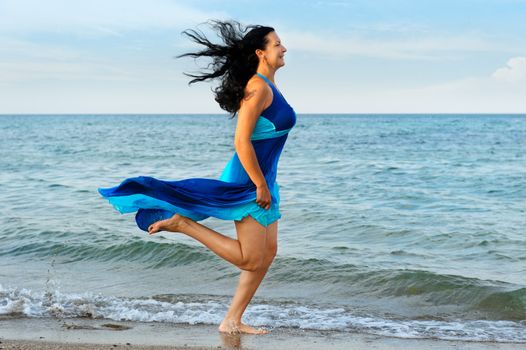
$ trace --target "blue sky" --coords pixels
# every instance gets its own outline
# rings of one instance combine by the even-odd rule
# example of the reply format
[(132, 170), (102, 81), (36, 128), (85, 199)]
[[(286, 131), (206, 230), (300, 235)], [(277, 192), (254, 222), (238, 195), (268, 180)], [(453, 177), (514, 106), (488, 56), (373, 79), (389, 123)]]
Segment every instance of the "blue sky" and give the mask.
[(188, 86), (189, 79), (182, 72), (196, 72), (207, 65), (208, 61), (172, 57), (199, 48), (180, 32), (188, 28), (200, 28), (214, 41), (220, 40), (202, 23), (209, 19), (235, 19), (244, 24), (262, 24), (274, 27), (288, 50), (284, 66), (276, 74), (276, 84), (298, 113), (526, 113), (526, 0), (356, 1), (253, 1), (101, 0), (81, 1), (69, 0), (0, 0), (0, 113), (224, 113), (214, 100), (211, 89), (217, 83), (199, 83)]

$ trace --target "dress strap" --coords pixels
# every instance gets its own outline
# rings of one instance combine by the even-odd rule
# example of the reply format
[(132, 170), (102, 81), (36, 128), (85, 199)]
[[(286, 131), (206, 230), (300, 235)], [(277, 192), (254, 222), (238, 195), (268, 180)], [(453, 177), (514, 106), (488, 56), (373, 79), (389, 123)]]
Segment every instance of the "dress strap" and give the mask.
[(279, 90), (277, 88), (268, 78), (261, 74), (257, 72), (256, 74), (262, 78), (272, 87), (274, 87), (275, 90), (278, 91), (279, 95), (283, 96)]
[(261, 74), (257, 72), (256, 74), (262, 78), (268, 83), (271, 85), (273, 85), (272, 83), (268, 78)]

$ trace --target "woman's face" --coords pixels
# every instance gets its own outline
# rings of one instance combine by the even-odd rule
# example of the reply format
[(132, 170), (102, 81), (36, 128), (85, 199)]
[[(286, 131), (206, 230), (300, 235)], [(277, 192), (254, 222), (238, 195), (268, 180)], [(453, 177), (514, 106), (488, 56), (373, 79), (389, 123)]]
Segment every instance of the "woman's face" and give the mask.
[(283, 45), (281, 41), (276, 32), (272, 31), (266, 35), (268, 41), (267, 45), (261, 56), (264, 61), (272, 68), (277, 69), (285, 65), (284, 55), (287, 50)]

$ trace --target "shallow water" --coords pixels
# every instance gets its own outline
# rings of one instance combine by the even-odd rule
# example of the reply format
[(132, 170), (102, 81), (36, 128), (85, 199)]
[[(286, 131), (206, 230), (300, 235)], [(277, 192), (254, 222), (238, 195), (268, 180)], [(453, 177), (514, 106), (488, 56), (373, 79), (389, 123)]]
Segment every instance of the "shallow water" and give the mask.
[[(526, 193), (526, 115), (300, 115), (281, 156), (277, 180), (280, 186), (279, 254), (246, 313), (246, 321), (261, 325), (364, 332), (409, 337), (526, 342)], [(217, 178), (234, 151), (232, 144), (235, 122), (222, 115), (42, 115), (38, 116), (0, 116), (0, 314), (18, 314), (33, 317), (55, 315), (63, 317), (86, 316), (128, 320), (219, 324), (236, 286), (239, 271), (188, 237), (164, 232), (152, 237), (137, 228), (132, 214), (120, 215), (96, 192), (97, 187), (111, 187), (127, 177), (143, 175), (172, 180), (194, 177)], [(210, 218), (202, 222), (218, 231), (236, 237), (233, 223)]]

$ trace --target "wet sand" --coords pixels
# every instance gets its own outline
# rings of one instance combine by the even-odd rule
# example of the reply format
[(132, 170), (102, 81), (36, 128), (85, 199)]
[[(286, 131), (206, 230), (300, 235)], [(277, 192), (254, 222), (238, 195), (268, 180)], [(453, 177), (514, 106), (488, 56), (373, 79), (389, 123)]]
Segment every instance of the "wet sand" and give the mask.
[(0, 321), (0, 349), (54, 350), (71, 349), (190, 349), (196, 350), (205, 349), (292, 349), (297, 350), (326, 349), (350, 350), (367, 349), (402, 349), (406, 350), (417, 349), (453, 349), (472, 350), (501, 349), (524, 349), (526, 344), (508, 343), (447, 341), (428, 339), (405, 339), (364, 334), (327, 331), (310, 331), (295, 329), (275, 329), (265, 335), (223, 335), (217, 331), (217, 326), (160, 323), (148, 323), (94, 319), (73, 318), (69, 319), (43, 318), (10, 318), (2, 317)]

